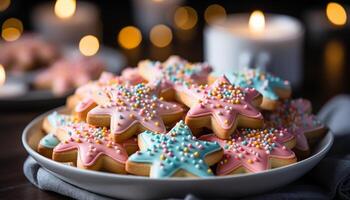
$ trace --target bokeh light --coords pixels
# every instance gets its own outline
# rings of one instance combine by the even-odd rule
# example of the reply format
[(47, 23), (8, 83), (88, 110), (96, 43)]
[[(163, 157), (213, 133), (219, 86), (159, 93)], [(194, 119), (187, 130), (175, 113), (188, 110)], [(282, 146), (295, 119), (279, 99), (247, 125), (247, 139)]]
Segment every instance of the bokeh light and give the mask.
[(150, 40), (152, 43), (154, 45), (158, 47), (165, 47), (169, 45), (171, 43), (173, 36), (171, 29), (167, 26), (163, 24), (160, 24), (153, 27), (150, 32)]
[(82, 38), (79, 43), (79, 49), (82, 54), (86, 56), (92, 56), (96, 54), (98, 52), (99, 48), (99, 41), (96, 36), (91, 35), (87, 35)]
[(220, 18), (225, 18), (226, 16), (226, 12), (225, 8), (220, 5), (216, 4), (211, 4), (213, 5), (208, 6), (206, 10), (205, 11), (204, 15), (205, 21), (209, 24), (211, 24), (216, 20)]
[(0, 0), (0, 12), (5, 11), (11, 4), (11, 0)]
[(329, 2), (326, 9), (326, 14), (329, 21), (334, 24), (340, 26), (346, 24), (347, 20), (347, 15), (345, 9), (340, 4), (332, 2)]
[(0, 66), (0, 86), (4, 84), (6, 80), (6, 75), (4, 67), (1, 63)]
[(128, 26), (126, 27), (125, 27), (119, 32), (118, 37), (118, 42), (120, 45), (122, 47), (126, 49), (132, 49), (138, 47), (142, 40), (142, 35), (139, 29), (133, 26)]
[(8, 18), (2, 25), (2, 30), (1, 34), (2, 38), (6, 41), (14, 41), (18, 39), (22, 35), (23, 29), (23, 24), (19, 19), (13, 18)]
[(192, 8), (188, 6), (183, 6), (185, 7), (180, 7), (176, 9), (174, 16), (174, 22), (177, 27), (184, 30), (188, 30), (191, 29), (197, 24), (198, 18), (197, 12)]
[(75, 13), (76, 9), (76, 0), (57, 0), (54, 7), (54, 11), (57, 17), (64, 19), (72, 17)]
[(249, 22), (249, 27), (252, 32), (262, 32), (264, 30), (265, 26), (265, 17), (262, 11), (256, 10), (250, 15)]
[(4, 40), (8, 42), (11, 42), (16, 40), (20, 38), (21, 34), (21, 33), (18, 29), (14, 28), (10, 28), (12, 27), (4, 29), (3, 28), (1, 35)]
[(2, 29), (10, 28), (14, 28), (18, 29), (22, 34), (23, 30), (23, 24), (19, 19), (15, 18), (10, 18), (6, 20), (5, 20), (3, 24), (2, 25)]

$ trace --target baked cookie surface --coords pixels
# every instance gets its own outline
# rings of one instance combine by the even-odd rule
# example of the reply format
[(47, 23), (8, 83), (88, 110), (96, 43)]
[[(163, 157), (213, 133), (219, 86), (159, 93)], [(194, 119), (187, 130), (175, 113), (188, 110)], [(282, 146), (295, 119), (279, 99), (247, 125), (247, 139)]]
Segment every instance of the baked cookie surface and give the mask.
[(106, 87), (98, 93), (100, 101), (99, 105), (88, 112), (87, 120), (89, 124), (100, 126), (110, 126), (112, 134), (112, 137), (116, 142), (123, 141), (128, 138), (145, 130), (148, 130), (160, 133), (165, 133), (166, 131), (165, 125), (175, 122), (182, 118), (184, 110), (179, 104), (165, 101), (157, 96), (156, 89), (144, 84), (138, 84), (134, 86), (130, 85), (119, 85), (115, 87)]
[(158, 134), (150, 131), (146, 131), (140, 134), (139, 135), (139, 143), (140, 151), (130, 156), (126, 166), (127, 171), (132, 174), (148, 176), (155, 178), (162, 178), (178, 176), (183, 177), (190, 177), (194, 176), (201, 177), (214, 176), (209, 166), (214, 164), (220, 160), (222, 156), (222, 150), (219, 144), (215, 142), (200, 141), (193, 136), (188, 126), (182, 121), (180, 121), (166, 134)]
[(67, 132), (70, 136), (55, 147), (53, 151), (52, 159), (61, 162), (73, 162), (79, 168), (94, 170), (102, 170), (117, 173), (125, 173), (125, 163), (128, 158), (128, 154), (123, 143), (116, 143), (109, 139), (110, 133), (108, 129), (104, 127), (100, 127), (98, 128), (85, 123), (78, 124), (67, 126), (60, 130)]
[(277, 108), (276, 111), (266, 113), (265, 116), (267, 125), (275, 127), (286, 127), (296, 138), (297, 143), (294, 149), (298, 156), (302, 158), (307, 157), (310, 153), (310, 149), (309, 140), (317, 139), (321, 137), (326, 133), (327, 129), (312, 113), (312, 107), (310, 101), (303, 99), (296, 99), (294, 100), (285, 100), (282, 105)]
[[(226, 75), (229, 81), (235, 85), (245, 88), (253, 88), (262, 94), (263, 98), (263, 103), (259, 106), (263, 109), (268, 110), (274, 110), (278, 105), (280, 99), (286, 99), (290, 97), (292, 92), (291, 86), (289, 81), (281, 79), (281, 78), (273, 75), (260, 69), (246, 69), (236, 73)], [(209, 83), (213, 82), (216, 78), (220, 76), (219, 74), (215, 73), (211, 73), (209, 79)]]
[(221, 139), (212, 134), (208, 135), (204, 135), (200, 137), (201, 140), (218, 142), (224, 150), (224, 154), (223, 158), (219, 163), (216, 170), (216, 175), (225, 175), (243, 173), (254, 173), (291, 164), (296, 162), (296, 157), (293, 151), (289, 150), (295, 146), (295, 137), (285, 129), (275, 129), (271, 128), (269, 129), (238, 129), (228, 140)]
[(174, 85), (187, 83), (192, 84), (194, 83), (199, 84), (207, 84), (207, 78), (212, 69), (207, 63), (191, 63), (177, 56), (171, 56), (164, 62), (146, 60), (139, 63), (138, 68), (140, 73), (147, 81), (152, 82), (159, 82), (161, 87), (161, 95), (167, 100), (173, 100), (175, 91), (174, 90)]
[(259, 110), (255, 107), (261, 103), (261, 95), (254, 88), (242, 88), (231, 84), (225, 76), (221, 76), (211, 85), (190, 85), (177, 87), (177, 97), (179, 101), (191, 108), (186, 115), (186, 123), (191, 129), (195, 129), (207, 127), (212, 130), (219, 138), (228, 139), (231, 134), (235, 131), (236, 127), (240, 127), (259, 128), (263, 126), (263, 117)]

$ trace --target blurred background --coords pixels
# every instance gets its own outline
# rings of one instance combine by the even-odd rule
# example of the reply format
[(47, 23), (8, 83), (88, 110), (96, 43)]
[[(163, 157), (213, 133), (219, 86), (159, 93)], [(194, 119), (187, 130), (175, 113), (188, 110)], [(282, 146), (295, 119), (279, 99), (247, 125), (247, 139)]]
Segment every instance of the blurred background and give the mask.
[[(2, 29), (0, 45), (20, 39), (24, 33), (35, 32), (54, 38), (55, 42), (78, 46), (82, 55), (89, 56), (106, 47), (118, 51), (123, 59), (123, 66), (136, 66), (139, 60), (147, 58), (158, 60), (164, 60), (173, 54), (179, 55), (190, 61), (205, 61), (203, 29), (211, 25), (216, 18), (223, 18), (236, 13), (251, 13), (257, 9), (265, 13), (273, 13), (287, 15), (297, 18), (305, 29), (302, 46), (302, 64), (301, 82), (294, 89), (293, 97), (304, 97), (310, 99), (314, 104), (315, 111), (319, 109), (327, 100), (340, 93), (350, 93), (350, 62), (349, 58), (350, 36), (350, 25), (348, 21), (350, 10), (350, 2), (342, 1), (331, 2), (311, 0), (305, 1), (239, 0), (217, 0), (150, 0), (116, 1), (109, 0), (101, 1), (85, 1), (79, 0), (76, 5), (76, 13), (70, 15), (69, 1), (62, 0), (61, 15), (58, 1), (33, 0), (29, 1), (19, 0), (0, 0), (0, 22)], [(59, 18), (64, 18), (69, 25), (65, 25), (52, 18), (53, 12)], [(81, 40), (86, 35), (91, 35), (96, 38), (86, 38), (85, 43)]]

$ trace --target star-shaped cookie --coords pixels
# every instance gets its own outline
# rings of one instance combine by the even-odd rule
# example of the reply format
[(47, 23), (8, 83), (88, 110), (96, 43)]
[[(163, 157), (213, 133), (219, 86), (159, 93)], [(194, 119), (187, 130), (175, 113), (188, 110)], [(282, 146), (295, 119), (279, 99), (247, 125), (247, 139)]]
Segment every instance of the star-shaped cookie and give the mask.
[[(239, 72), (231, 74), (226, 75), (229, 80), (235, 85), (245, 88), (253, 88), (262, 94), (263, 98), (263, 103), (259, 106), (263, 109), (268, 110), (274, 110), (278, 105), (280, 99), (286, 99), (290, 97), (291, 93), (291, 87), (290, 82), (279, 77), (273, 75), (260, 69), (246, 69)], [(210, 76), (209, 80), (213, 80), (217, 75), (213, 72)]]
[(87, 120), (89, 124), (100, 126), (110, 126), (113, 138), (115, 142), (123, 141), (145, 130), (148, 130), (160, 133), (165, 133), (166, 131), (165, 125), (174, 123), (182, 118), (184, 110), (179, 104), (164, 101), (163, 99), (158, 97), (155, 92), (156, 88), (143, 84), (131, 85), (118, 85), (104, 88), (97, 93), (99, 105), (88, 112)]
[(295, 144), (295, 138), (285, 129), (276, 129), (271, 128), (267, 129), (240, 129), (233, 134), (230, 138), (226, 140), (218, 138), (213, 134), (201, 136), (199, 139), (212, 142), (217, 141), (224, 150), (224, 154), (223, 158), (219, 163), (216, 170), (216, 175), (224, 175), (242, 173), (254, 173), (287, 165), (296, 162), (295, 154), (290, 150)]
[(161, 95), (167, 100), (174, 100), (174, 84), (181, 84), (187, 83), (191, 84), (193, 83), (202, 84), (206, 84), (208, 76), (212, 69), (207, 63), (191, 63), (177, 56), (171, 56), (164, 62), (146, 60), (139, 63), (138, 68), (140, 73), (146, 80), (150, 82), (159, 81), (161, 86)]
[(317, 139), (316, 140), (324, 135), (327, 129), (311, 112), (312, 108), (311, 104), (308, 100), (304, 99), (297, 99), (293, 100), (285, 100), (282, 105), (277, 108), (274, 112), (266, 113), (265, 118), (268, 126), (279, 127), (284, 127), (288, 128), (291, 133), (296, 137), (297, 142), (294, 151), (302, 158), (307, 156), (310, 152), (309, 141)]
[(126, 148), (135, 148), (136, 144), (136, 141), (128, 141), (125, 143), (114, 143), (109, 137), (110, 132), (107, 128), (103, 127), (98, 128), (85, 123), (70, 125), (59, 130), (69, 132), (70, 137), (63, 141), (54, 148), (53, 152), (52, 159), (61, 162), (74, 162), (78, 168), (97, 170), (103, 170), (116, 173), (125, 173), (125, 163), (128, 158), (128, 154)]
[(221, 76), (211, 85), (188, 85), (180, 87), (177, 87), (177, 97), (179, 101), (191, 108), (186, 115), (186, 124), (192, 129), (197, 129), (206, 127), (212, 129), (215, 134), (220, 138), (224, 139), (228, 139), (233, 132), (235, 131), (236, 127), (261, 128), (263, 124), (263, 119), (262, 115), (256, 107), (260, 105), (262, 99), (260, 93), (252, 88), (242, 88), (231, 84), (225, 76)]
[(129, 173), (146, 176), (149, 176), (153, 178), (162, 178), (179, 176), (183, 177), (194, 176), (201, 177), (214, 176), (211, 170), (208, 166), (212, 165), (219, 161), (222, 157), (222, 150), (218, 143), (212, 142), (200, 141), (193, 136), (188, 126), (183, 121), (179, 121), (167, 134), (158, 134), (150, 131), (146, 131), (138, 135), (140, 151), (137, 152), (129, 157), (126, 165), (126, 169)]

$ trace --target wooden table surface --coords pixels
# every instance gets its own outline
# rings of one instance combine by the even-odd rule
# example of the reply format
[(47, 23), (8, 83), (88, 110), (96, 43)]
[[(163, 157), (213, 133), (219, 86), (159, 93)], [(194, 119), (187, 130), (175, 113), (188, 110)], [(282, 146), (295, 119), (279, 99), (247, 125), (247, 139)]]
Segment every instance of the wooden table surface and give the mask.
[(1, 112), (0, 117), (0, 158), (1, 162), (0, 167), (0, 199), (28, 199), (29, 196), (32, 199), (62, 199), (63, 197), (55, 193), (42, 191), (33, 186), (25, 177), (23, 173), (23, 164), (27, 156), (27, 154), (21, 143), (21, 134), (26, 125), (34, 118), (42, 112)]

